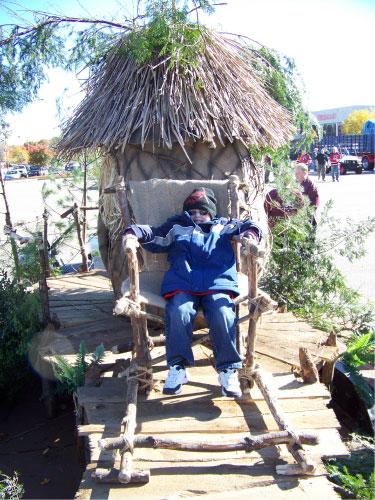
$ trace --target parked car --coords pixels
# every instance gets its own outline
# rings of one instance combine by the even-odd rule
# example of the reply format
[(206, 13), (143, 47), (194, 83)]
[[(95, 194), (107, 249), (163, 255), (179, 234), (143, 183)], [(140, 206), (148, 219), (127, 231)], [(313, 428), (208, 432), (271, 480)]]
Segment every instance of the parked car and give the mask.
[(42, 167), (33, 165), (29, 167), (29, 176), (37, 176), (48, 175), (48, 170), (46, 167)]
[(37, 166), (31, 165), (28, 169), (29, 176), (36, 176), (40, 175), (40, 168), (42, 168)]
[(17, 170), (13, 169), (15, 170), (9, 170), (5, 175), (5, 179), (19, 179), (21, 177), (21, 173)]
[(19, 165), (16, 167), (16, 171), (17, 170), (20, 172), (21, 176), (27, 178), (28, 176), (28, 170), (26, 166), (24, 165)]
[[(344, 175), (348, 172), (354, 172), (357, 174), (361, 174), (363, 170), (362, 159), (359, 157), (352, 155), (343, 155), (340, 160), (340, 175)], [(330, 165), (327, 169), (327, 173), (330, 173), (331, 167), (330, 169)]]

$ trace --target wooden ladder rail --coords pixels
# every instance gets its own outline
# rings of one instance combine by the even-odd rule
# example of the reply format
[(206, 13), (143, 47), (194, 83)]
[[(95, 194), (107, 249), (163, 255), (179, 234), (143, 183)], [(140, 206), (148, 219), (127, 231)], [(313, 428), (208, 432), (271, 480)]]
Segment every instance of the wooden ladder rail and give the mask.
[(258, 294), (258, 258), (263, 256), (253, 244), (247, 242), (247, 253), (249, 284), (249, 298), (253, 301), (250, 306), (253, 312), (249, 320), (249, 324), (245, 365), (243, 372), (243, 376), (250, 381), (250, 386), (255, 382), (262, 394), (280, 430), (288, 432), (291, 439), (287, 446), (288, 450), (297, 462), (301, 468), (301, 472), (307, 474), (313, 473), (316, 469), (316, 465), (303, 449), (302, 444), (296, 432), (285, 415), (275, 395), (267, 384), (264, 372), (260, 364), (255, 362), (255, 351), (257, 322), (260, 315), (257, 311), (256, 302)]
[[(138, 481), (139, 477), (133, 474), (132, 469), (133, 444), (136, 425), (137, 392), (148, 393), (152, 384), (151, 359), (148, 340), (147, 321), (145, 314), (145, 305), (140, 303), (139, 270), (137, 252), (139, 244), (135, 236), (130, 235), (125, 237), (123, 243), (128, 265), (130, 289), (129, 294), (131, 309), (130, 314), (134, 346), (134, 355), (127, 379), (127, 408), (124, 420), (125, 428), (123, 435), (129, 446), (120, 450), (121, 460), (118, 481), (122, 483), (129, 483), (133, 478)], [(115, 188), (125, 228), (131, 224), (130, 211), (126, 196), (126, 188), (124, 180), (121, 175)], [(146, 473), (141, 476), (141, 481), (148, 481), (150, 475)]]

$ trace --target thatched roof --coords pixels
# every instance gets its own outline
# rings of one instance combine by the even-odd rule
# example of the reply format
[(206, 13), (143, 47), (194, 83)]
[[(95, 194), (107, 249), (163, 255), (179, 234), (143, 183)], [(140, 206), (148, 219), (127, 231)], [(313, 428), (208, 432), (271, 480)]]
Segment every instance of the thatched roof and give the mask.
[(285, 144), (293, 137), (295, 130), (291, 124), (289, 112), (275, 101), (266, 91), (252, 63), (263, 64), (259, 54), (238, 42), (224, 37), (213, 31), (202, 32), (204, 50), (199, 56), (198, 64), (187, 68), (173, 64), (167, 59), (141, 65), (137, 64), (131, 55), (124, 55), (125, 37), (121, 39), (102, 65), (87, 81), (87, 95), (66, 124), (58, 149), (63, 154), (77, 153), (87, 148), (124, 149), (129, 142), (144, 145), (148, 139), (161, 146), (170, 148), (175, 140), (183, 147), (186, 140), (190, 138), (204, 141), (215, 147), (218, 141), (223, 145), (227, 139), (231, 142), (236, 138), (248, 145), (275, 149)]

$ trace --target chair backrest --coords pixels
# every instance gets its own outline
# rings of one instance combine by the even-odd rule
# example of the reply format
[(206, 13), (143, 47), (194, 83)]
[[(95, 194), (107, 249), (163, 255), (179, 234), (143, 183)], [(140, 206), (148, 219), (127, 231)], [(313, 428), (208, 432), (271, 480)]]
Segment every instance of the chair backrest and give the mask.
[[(173, 215), (182, 213), (183, 202), (194, 189), (200, 186), (210, 188), (214, 191), (217, 201), (217, 214), (224, 217), (228, 217), (230, 204), (228, 190), (228, 181), (224, 181), (214, 180), (210, 181), (204, 180), (184, 180), (184, 181), (161, 179), (151, 179), (147, 181), (130, 181), (128, 184), (127, 195), (130, 207), (136, 224), (147, 224), (153, 226), (159, 226)], [(144, 261), (144, 270), (152, 271), (159, 270), (166, 271), (169, 267), (166, 258), (166, 254), (152, 254), (144, 250), (142, 253)]]

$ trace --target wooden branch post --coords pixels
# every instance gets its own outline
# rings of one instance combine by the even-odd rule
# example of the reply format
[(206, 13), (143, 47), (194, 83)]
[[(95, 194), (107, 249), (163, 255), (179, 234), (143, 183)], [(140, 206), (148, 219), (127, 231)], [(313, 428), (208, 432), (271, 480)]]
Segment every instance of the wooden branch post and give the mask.
[[(123, 436), (124, 441), (129, 445), (125, 450), (121, 451), (121, 458), (120, 471), (118, 475), (118, 479), (120, 483), (130, 483), (132, 475), (133, 444), (136, 425), (137, 399), (138, 385), (138, 380), (134, 378), (130, 378), (130, 381), (128, 378), (127, 397), (127, 405), (126, 414), (123, 422), (125, 425)], [(129, 377), (134, 377), (136, 373), (134, 368), (133, 370), (129, 369)]]
[(139, 245), (137, 238), (133, 234), (124, 238), (124, 247), (128, 262), (130, 289), (130, 299), (134, 307), (133, 313), (130, 313), (135, 351), (135, 356), (138, 366), (146, 368), (140, 370), (138, 375), (145, 382), (139, 387), (140, 392), (149, 392), (151, 381), (151, 377), (149, 372), (151, 365), (151, 358), (147, 342), (147, 328), (145, 320), (142, 316), (142, 307), (139, 299), (140, 295), (139, 286), (139, 272), (137, 254), (137, 249)]
[(48, 214), (47, 210), (44, 210), (43, 215), (44, 224), (43, 239), (44, 248), (45, 264), (45, 269), (47, 279), (51, 275), (49, 259), (48, 254)]
[[(118, 471), (114, 469), (106, 469), (98, 468), (93, 472), (92, 476), (97, 483), (114, 484), (119, 484)], [(130, 483), (148, 483), (150, 479), (150, 470), (144, 470), (140, 471), (132, 471)]]
[[(327, 387), (331, 385), (333, 380), (335, 365), (335, 361), (326, 361), (323, 366), (322, 371), (322, 378), (321, 380)], [(337, 338), (336, 334), (332, 331), (331, 332), (328, 338), (327, 337), (326, 345), (329, 346), (337, 347)]]
[[(238, 192), (239, 186), (239, 179), (237, 175), (229, 175), (229, 186), (230, 208), (230, 217), (233, 219), (240, 219), (240, 208)], [(240, 269), (240, 246), (234, 243), (234, 248), (237, 266), (237, 271), (241, 270)]]
[(74, 203), (73, 212), (74, 217), (76, 225), (77, 235), (81, 254), (82, 258), (82, 271), (84, 272), (88, 272), (88, 263), (86, 251), (84, 242), (82, 238), (81, 230), (80, 217), (80, 211), (79, 207), (77, 203)]
[[(230, 217), (234, 219), (240, 219), (240, 207), (238, 191), (239, 187), (239, 177), (236, 175), (229, 175), (229, 189), (230, 211)], [(236, 347), (239, 354), (243, 360), (246, 356), (246, 338), (245, 340), (246, 335), (238, 322), (236, 329), (237, 333), (236, 338)], [(240, 259), (241, 253), (240, 245), (236, 242), (232, 243), (235, 255), (237, 272), (241, 271), (241, 263)], [(249, 382), (245, 379), (240, 379), (240, 383), (242, 392), (245, 392), (249, 390)], [(237, 318), (240, 318), (240, 311), (241, 307), (238, 303), (235, 308)]]
[(118, 201), (119, 201), (120, 208), (125, 228), (131, 224), (131, 220), (129, 208), (128, 203), (126, 197), (126, 191), (124, 179), (122, 176), (119, 176), (119, 179), (115, 189)]
[[(83, 189), (83, 194), (82, 205), (85, 206), (87, 205), (87, 160), (86, 151), (85, 149), (83, 154), (84, 160), (84, 168)], [(82, 238), (84, 243), (86, 243), (87, 216), (86, 211), (86, 210), (83, 210), (82, 225)]]
[(43, 325), (46, 326), (51, 322), (51, 317), (50, 313), (48, 292), (47, 277), (47, 264), (45, 254), (44, 242), (41, 233), (40, 237), (37, 244), (38, 244), (39, 255), (40, 259), (42, 276), (39, 282), (39, 287), (41, 296), (42, 312), (42, 317)]
[[(248, 334), (247, 345), (246, 360), (245, 364), (247, 369), (252, 370), (255, 364), (255, 351), (256, 333), (256, 329), (258, 318), (254, 314), (249, 321)], [(250, 299), (254, 299), (257, 297), (258, 287), (258, 270), (257, 257), (249, 253), (247, 257), (248, 268), (249, 290), (249, 295)], [(255, 309), (255, 306), (252, 307)]]
[(319, 376), (318, 371), (311, 357), (311, 355), (307, 348), (301, 347), (299, 349), (299, 354), (301, 373), (302, 380), (306, 383), (315, 383), (319, 381)]
[[(139, 270), (137, 252), (139, 245), (137, 240), (133, 235), (124, 239), (124, 247), (127, 257), (130, 287), (130, 298), (135, 306), (134, 314), (130, 314), (137, 364), (145, 369), (139, 371), (138, 376), (145, 382), (139, 386), (139, 392), (148, 393), (150, 389), (152, 378), (150, 374), (151, 362), (151, 357), (148, 345), (148, 334), (145, 308), (140, 302), (139, 298), (140, 294), (139, 289)], [(119, 175), (119, 181), (116, 187), (116, 192), (120, 207), (123, 221), (125, 227), (129, 226), (131, 222), (130, 212), (126, 196), (125, 182), (123, 177)]]

